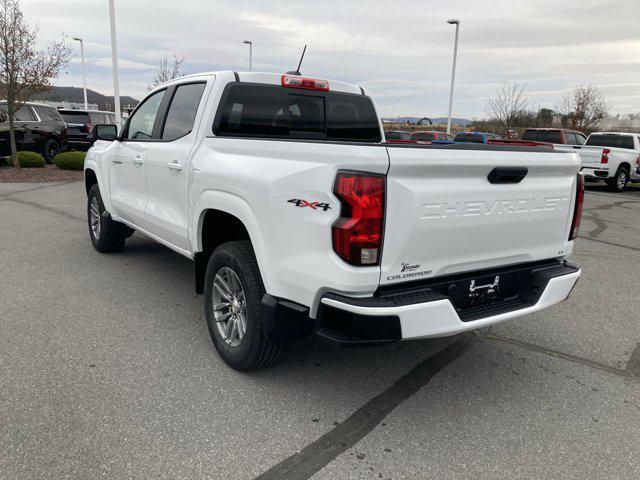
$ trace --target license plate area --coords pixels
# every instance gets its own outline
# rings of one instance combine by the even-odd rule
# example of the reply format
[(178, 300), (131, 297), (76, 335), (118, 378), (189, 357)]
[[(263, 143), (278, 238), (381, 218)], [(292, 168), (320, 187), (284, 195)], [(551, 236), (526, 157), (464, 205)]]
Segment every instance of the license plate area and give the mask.
[(446, 287), (446, 290), (441, 292), (448, 296), (456, 308), (461, 309), (482, 305), (515, 297), (517, 297), (523, 283), (530, 272), (505, 272), (505, 273), (474, 277), (470, 277), (449, 283)]

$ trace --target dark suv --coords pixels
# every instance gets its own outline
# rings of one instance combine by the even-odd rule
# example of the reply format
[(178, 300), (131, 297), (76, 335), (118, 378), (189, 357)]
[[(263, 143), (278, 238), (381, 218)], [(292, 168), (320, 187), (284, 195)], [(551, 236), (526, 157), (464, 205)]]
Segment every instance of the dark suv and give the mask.
[[(56, 109), (47, 105), (29, 102), (22, 106), (14, 115), (14, 122), (17, 147), (18, 151), (35, 151), (43, 155), (47, 163), (52, 163), (55, 156), (60, 152), (65, 150), (67, 145), (67, 129), (64, 121)], [(5, 157), (11, 154), (7, 106), (6, 102), (0, 102), (0, 157)]]
[(94, 144), (95, 138), (93, 134), (93, 126), (100, 124), (116, 124), (116, 117), (115, 113), (106, 111), (91, 110), (58, 109), (59, 112), (67, 124), (69, 149), (86, 150)]

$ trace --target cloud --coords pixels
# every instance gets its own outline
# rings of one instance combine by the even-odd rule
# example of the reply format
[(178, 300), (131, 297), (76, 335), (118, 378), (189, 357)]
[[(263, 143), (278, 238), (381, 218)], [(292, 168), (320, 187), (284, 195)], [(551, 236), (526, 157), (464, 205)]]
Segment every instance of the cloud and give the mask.
[[(273, 0), (269, 1), (193, 0), (179, 3), (140, 0), (116, 3), (121, 90), (122, 94), (143, 97), (157, 62), (164, 56), (185, 56), (184, 69), (187, 73), (216, 70), (246, 70), (249, 55), (243, 39), (254, 41), (254, 69), (283, 72), (295, 68), (304, 43), (309, 45), (302, 69), (305, 74), (363, 85), (376, 97), (381, 114), (440, 116), (447, 111), (454, 29), (444, 21), (449, 18), (461, 19), (459, 52), (454, 101), (454, 115), (464, 117), (483, 117), (485, 97), (493, 94), (497, 86), (509, 81), (526, 81), (534, 107), (556, 105), (562, 92), (584, 82), (600, 85), (610, 102), (612, 112), (631, 113), (640, 112), (640, 41), (637, 34), (640, 2), (632, 0), (601, 0), (597, 2), (544, 0), (533, 2), (506, 0), (449, 1), (445, 0), (391, 2), (387, 0), (349, 1)], [(84, 38), (88, 86), (107, 94), (112, 91), (107, 1), (92, 0), (79, 8), (77, 0), (22, 0), (26, 18), (40, 27), (40, 42), (63, 33)], [(81, 85), (81, 66), (75, 58), (57, 83)]]

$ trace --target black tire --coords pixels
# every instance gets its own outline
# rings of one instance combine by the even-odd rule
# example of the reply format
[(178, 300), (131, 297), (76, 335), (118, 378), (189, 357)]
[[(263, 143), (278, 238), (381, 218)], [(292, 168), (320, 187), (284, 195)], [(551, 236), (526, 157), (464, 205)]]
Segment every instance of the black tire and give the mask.
[(617, 171), (614, 177), (606, 180), (607, 187), (608, 191), (615, 192), (620, 192), (624, 191), (626, 187), (629, 180), (629, 171), (624, 166), (620, 166)]
[[(130, 234), (131, 229), (117, 221), (112, 220), (110, 214), (105, 210), (98, 186), (96, 183), (91, 188), (88, 195), (87, 210), (87, 217), (89, 232), (92, 244), (96, 250), (102, 253), (116, 252), (121, 250), (124, 246), (126, 239)], [(96, 216), (92, 216), (92, 207), (97, 207), (99, 213), (97, 226), (92, 223), (96, 221)]]
[(55, 157), (61, 151), (59, 143), (55, 140), (51, 139), (47, 139), (45, 143), (43, 151), (43, 156), (47, 164), (52, 164)]
[[(249, 241), (235, 241), (222, 244), (213, 252), (208, 261), (205, 277), (204, 291), (205, 295), (205, 314), (210, 334), (216, 349), (224, 361), (233, 368), (240, 371), (256, 370), (272, 365), (281, 359), (286, 350), (286, 344), (275, 344), (265, 337), (263, 333), (261, 301), (265, 291), (253, 249)], [(214, 312), (214, 281), (217, 274), (224, 270), (233, 270), (240, 282), (240, 290), (244, 292), (244, 306), (246, 329), (243, 337), (238, 345), (233, 346), (225, 339), (220, 331)]]

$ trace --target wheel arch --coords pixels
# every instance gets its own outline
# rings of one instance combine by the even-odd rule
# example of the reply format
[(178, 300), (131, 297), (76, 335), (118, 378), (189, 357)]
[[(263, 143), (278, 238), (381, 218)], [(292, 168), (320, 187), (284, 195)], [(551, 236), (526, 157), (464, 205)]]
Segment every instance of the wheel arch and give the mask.
[(260, 232), (256, 218), (248, 204), (243, 200), (232, 195), (218, 192), (216, 201), (205, 202), (196, 215), (194, 233), (196, 237), (191, 239), (194, 246), (194, 253), (196, 293), (203, 293), (204, 277), (209, 256), (220, 245), (228, 241), (249, 240), (253, 248), (265, 288), (269, 291), (269, 275), (263, 238)]
[(95, 172), (92, 168), (87, 168), (84, 172), (85, 192), (86, 190), (87, 195), (93, 185), (98, 184), (98, 180), (97, 176)]
[(628, 162), (624, 161), (619, 164), (618, 168), (624, 168), (630, 175), (631, 171), (631, 164)]

